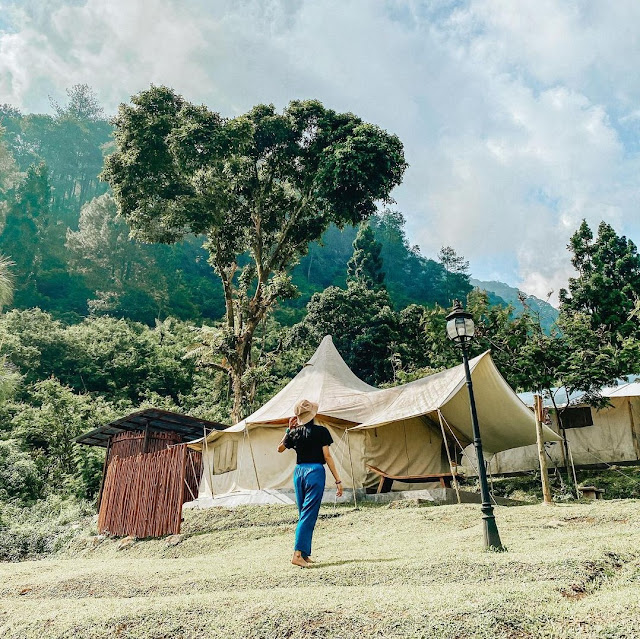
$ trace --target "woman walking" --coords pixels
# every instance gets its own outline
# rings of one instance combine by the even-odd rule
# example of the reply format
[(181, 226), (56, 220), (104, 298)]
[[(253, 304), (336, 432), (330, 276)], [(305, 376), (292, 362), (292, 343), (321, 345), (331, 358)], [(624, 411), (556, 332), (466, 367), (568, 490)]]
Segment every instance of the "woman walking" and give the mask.
[(307, 567), (313, 563), (310, 556), (313, 533), (324, 491), (326, 474), (324, 466), (326, 462), (335, 480), (338, 498), (343, 495), (342, 484), (329, 448), (333, 441), (328, 429), (313, 422), (318, 410), (318, 404), (305, 399), (297, 403), (294, 408), (295, 417), (289, 419), (289, 426), (277, 449), (279, 453), (287, 449), (295, 449), (297, 457), (297, 463), (294, 472), (294, 485), (299, 515), (295, 538), (294, 552), (291, 563), (301, 567)]

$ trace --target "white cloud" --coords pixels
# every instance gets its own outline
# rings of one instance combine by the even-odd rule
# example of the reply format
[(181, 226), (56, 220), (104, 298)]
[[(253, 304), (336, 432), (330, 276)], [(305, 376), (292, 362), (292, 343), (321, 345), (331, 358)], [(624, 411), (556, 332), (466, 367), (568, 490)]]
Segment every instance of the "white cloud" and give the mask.
[(29, 110), (45, 110), (48, 94), (64, 99), (64, 88), (82, 81), (95, 87), (108, 112), (151, 83), (171, 85), (188, 98), (232, 116), (259, 102), (273, 102), (281, 108), (292, 98), (317, 97), (333, 108), (352, 111), (400, 135), (411, 167), (395, 197), (409, 221), (410, 238), (433, 256), (442, 245), (451, 245), (471, 260), (476, 277), (497, 277), (541, 296), (566, 284), (570, 268), (566, 244), (583, 216), (594, 226), (604, 218), (625, 234), (640, 232), (635, 222), (639, 191), (637, 145), (640, 80), (635, 71), (640, 61), (640, 41), (636, 35), (640, 6), (630, 0), (616, 2), (541, 0), (515, 3), (510, 0), (444, 0), (426, 4), (417, 0), (338, 0), (312, 1), (206, 0), (92, 0), (71, 2), (24, 0), (13, 8), (13, 32), (0, 34), (0, 102), (11, 102)]

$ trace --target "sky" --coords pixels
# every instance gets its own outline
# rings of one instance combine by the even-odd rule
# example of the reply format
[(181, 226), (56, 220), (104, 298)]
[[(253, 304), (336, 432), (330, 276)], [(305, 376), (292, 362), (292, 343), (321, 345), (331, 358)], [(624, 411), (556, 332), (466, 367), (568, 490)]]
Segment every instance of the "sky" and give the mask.
[(202, 103), (230, 118), (260, 103), (272, 103), (281, 109), (292, 99), (319, 98), (328, 108), (351, 112), (401, 137), (409, 165), (403, 184), (394, 191), (395, 207), (405, 215), (410, 243), (419, 245), (424, 256), (435, 257), (441, 246), (452, 246), (469, 261), (474, 278), (502, 281), (545, 299), (552, 290), (551, 302), (573, 273), (566, 243), (584, 218), (594, 230), (602, 219), (635, 242), (640, 243), (640, 73), (640, 3), (635, 0), (431, 0), (0, 0), (0, 103), (10, 103), (26, 112), (51, 112), (49, 98), (65, 103), (65, 89), (83, 82), (93, 87), (108, 114), (152, 83), (170, 86), (194, 103)]

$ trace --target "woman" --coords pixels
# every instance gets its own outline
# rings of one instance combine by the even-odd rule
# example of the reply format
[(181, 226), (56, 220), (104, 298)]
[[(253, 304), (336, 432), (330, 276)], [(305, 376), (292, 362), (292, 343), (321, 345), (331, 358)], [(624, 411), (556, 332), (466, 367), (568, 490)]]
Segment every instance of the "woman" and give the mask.
[(287, 449), (295, 449), (297, 457), (297, 463), (294, 472), (294, 485), (299, 513), (299, 521), (296, 530), (294, 552), (291, 563), (301, 567), (307, 567), (313, 562), (310, 557), (313, 532), (317, 519), (325, 485), (325, 462), (329, 468), (335, 480), (338, 498), (343, 495), (342, 484), (329, 448), (333, 440), (328, 430), (323, 426), (315, 424), (313, 420), (318, 410), (318, 405), (305, 399), (297, 403), (294, 408), (295, 417), (289, 419), (289, 426), (277, 449), (280, 454)]

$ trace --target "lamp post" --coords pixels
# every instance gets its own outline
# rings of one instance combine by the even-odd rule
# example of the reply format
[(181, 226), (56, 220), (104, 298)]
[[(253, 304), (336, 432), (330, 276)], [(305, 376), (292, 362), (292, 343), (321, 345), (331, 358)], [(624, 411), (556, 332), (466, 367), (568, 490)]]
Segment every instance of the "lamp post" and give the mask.
[(485, 548), (497, 551), (504, 551), (500, 538), (490, 498), (479, 427), (468, 358), (467, 344), (474, 337), (475, 327), (471, 314), (465, 311), (459, 301), (455, 299), (452, 311), (447, 317), (447, 332), (448, 336), (462, 352), (466, 378), (466, 383), (469, 395), (474, 445), (477, 459), (482, 503), (481, 507), (483, 520), (484, 544)]

